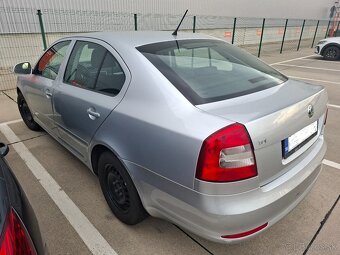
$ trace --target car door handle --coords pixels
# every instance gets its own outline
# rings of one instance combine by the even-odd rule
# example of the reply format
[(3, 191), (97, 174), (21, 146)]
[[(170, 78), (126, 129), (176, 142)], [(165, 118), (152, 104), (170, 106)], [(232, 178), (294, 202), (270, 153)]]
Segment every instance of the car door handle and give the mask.
[(45, 94), (47, 98), (51, 98), (52, 97), (52, 93), (48, 90), (47, 91), (46, 89)]
[(94, 108), (90, 107), (92, 108), (87, 109), (87, 112), (89, 116), (89, 118), (93, 120), (100, 117), (100, 113), (96, 112)]

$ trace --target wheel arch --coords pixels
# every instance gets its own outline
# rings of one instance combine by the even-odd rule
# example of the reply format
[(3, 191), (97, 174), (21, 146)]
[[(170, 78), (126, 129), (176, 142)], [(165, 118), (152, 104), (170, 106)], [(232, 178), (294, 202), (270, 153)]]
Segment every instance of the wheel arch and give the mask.
[(128, 174), (130, 177), (135, 187), (145, 209), (146, 207), (146, 203), (144, 197), (142, 196), (142, 192), (133, 175), (129, 169), (124, 163), (118, 155), (117, 152), (108, 146), (103, 144), (97, 144), (95, 145), (94, 145), (91, 151), (90, 160), (91, 158), (91, 165), (93, 173), (97, 176), (98, 176), (98, 162), (101, 154), (106, 151), (112, 153), (112, 155), (116, 157), (125, 169)]
[(131, 177), (133, 179), (128, 169), (115, 150), (104, 144), (99, 143), (95, 145), (92, 148), (90, 156), (91, 162), (92, 171), (98, 176), (98, 163), (100, 155), (104, 152), (107, 151), (111, 153), (117, 158), (127, 171)]
[(328, 48), (332, 46), (334, 46), (340, 49), (340, 44), (336, 43), (330, 43), (326, 45), (322, 48), (321, 53), (322, 57), (324, 55), (324, 51)]
[(118, 158), (116, 154), (108, 147), (104, 145), (100, 144), (98, 144), (94, 146), (91, 151), (91, 166), (94, 173), (98, 176), (98, 164), (99, 158), (102, 153), (106, 151), (108, 151), (112, 153)]

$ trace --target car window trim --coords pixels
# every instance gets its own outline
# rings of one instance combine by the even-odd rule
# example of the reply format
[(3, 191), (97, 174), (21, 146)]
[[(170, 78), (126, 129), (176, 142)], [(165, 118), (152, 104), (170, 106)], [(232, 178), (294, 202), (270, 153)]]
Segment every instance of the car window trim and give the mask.
[[(112, 97), (116, 97), (120, 94), (123, 89), (124, 86), (128, 79), (123, 67), (119, 61), (106, 46), (103, 45), (98, 43), (95, 38), (88, 38), (93, 40), (87, 40), (87, 38), (74, 38), (74, 43), (72, 48), (68, 56), (67, 62), (63, 71), (62, 83), (66, 85), (71, 86), (75, 88), (82, 89), (93, 92), (101, 94)], [(115, 59), (121, 68), (123, 73), (124, 73), (125, 79), (125, 80), (118, 94), (114, 94), (101, 91), (95, 90), (97, 83), (96, 85), (100, 72), (97, 73), (97, 76), (95, 82), (94, 89), (87, 88), (83, 87), (78, 87), (73, 85), (65, 80), (66, 70), (70, 60), (70, 58), (75, 48), (77, 42), (81, 42), (94, 43), (102, 47), (106, 50), (105, 54), (101, 62), (99, 70), (101, 70), (104, 61), (107, 54), (108, 53), (112, 55), (114, 59)]]
[[(63, 39), (61, 40), (56, 41), (55, 43), (46, 50), (43, 53), (40, 57), (38, 61), (36, 63), (33, 69), (33, 70), (32, 74), (37, 76), (42, 77), (49, 80), (53, 81), (57, 80), (58, 77), (61, 70), (62, 64), (64, 63), (65, 59), (68, 59), (68, 55), (67, 53), (70, 47), (72, 47), (72, 39), (68, 38), (64, 40)], [(63, 42), (69, 42), (68, 49), (67, 49), (64, 57), (63, 58), (62, 62), (60, 64), (57, 75), (55, 79), (53, 79), (43, 76), (39, 74), (36, 74), (35, 71), (40, 61), (47, 52), (56, 45)]]
[(99, 71), (97, 73), (94, 84), (94, 88), (92, 88), (96, 91), (98, 90), (96, 90), (98, 78), (100, 74), (103, 64), (108, 53), (108, 51), (105, 47), (105, 51), (106, 50), (104, 55), (102, 59), (98, 69)]

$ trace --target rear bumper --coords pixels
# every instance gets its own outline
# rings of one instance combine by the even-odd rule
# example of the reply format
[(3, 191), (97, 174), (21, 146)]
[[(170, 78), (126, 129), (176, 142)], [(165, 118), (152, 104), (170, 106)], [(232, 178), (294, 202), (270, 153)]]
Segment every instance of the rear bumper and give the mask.
[[(141, 194), (143, 203), (147, 211), (153, 216), (165, 218), (186, 229), (196, 234), (212, 241), (224, 243), (233, 243), (245, 240), (256, 235), (274, 224), (290, 212), (309, 192), (316, 180), (322, 168), (321, 163), (326, 151), (326, 146), (323, 136), (320, 136), (311, 149), (312, 149), (308, 156), (303, 160), (293, 169), (268, 184), (253, 190), (233, 195), (208, 195), (168, 182), (170, 180), (158, 179), (156, 186), (150, 185), (150, 176), (147, 177), (149, 184), (140, 179), (140, 175), (136, 172), (138, 190)], [(222, 238), (221, 236), (242, 233), (256, 228), (268, 222), (268, 226), (260, 231), (246, 237), (231, 239)], [(144, 174), (150, 175), (149, 171), (143, 173), (144, 179)]]

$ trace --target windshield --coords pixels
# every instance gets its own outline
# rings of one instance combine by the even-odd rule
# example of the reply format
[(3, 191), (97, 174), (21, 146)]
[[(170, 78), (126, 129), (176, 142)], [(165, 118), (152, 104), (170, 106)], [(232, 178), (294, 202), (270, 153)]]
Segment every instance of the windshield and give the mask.
[(174, 86), (194, 105), (218, 101), (236, 97), (252, 93), (276, 86), (285, 82), (287, 78), (252, 55), (225, 42), (217, 40), (210, 40), (196, 39), (194, 40), (182, 40), (170, 41), (144, 45), (137, 48)]

